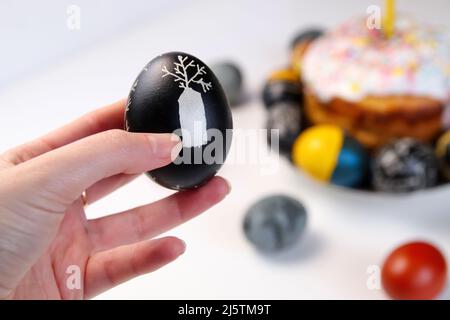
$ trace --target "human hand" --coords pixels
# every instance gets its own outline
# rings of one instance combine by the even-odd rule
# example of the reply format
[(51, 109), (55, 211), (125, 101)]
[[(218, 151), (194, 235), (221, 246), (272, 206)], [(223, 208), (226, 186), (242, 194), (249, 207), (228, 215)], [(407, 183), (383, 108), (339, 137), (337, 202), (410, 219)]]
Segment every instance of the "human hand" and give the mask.
[[(183, 240), (172, 237), (148, 240), (196, 216), (224, 198), (229, 191), (229, 186), (223, 178), (216, 177), (197, 190), (178, 192), (159, 201), (102, 218), (87, 220), (81, 195), (86, 189), (87, 202), (91, 203), (103, 197), (143, 172), (167, 165), (171, 162), (171, 155), (181, 148), (180, 141), (170, 134), (153, 134), (131, 133), (118, 129), (123, 128), (124, 100), (88, 114), (79, 119), (36, 140), (10, 150), (0, 156), (0, 298), (21, 299), (79, 299), (92, 297), (136, 276), (153, 271), (176, 259), (186, 249)], [(66, 287), (67, 268), (74, 265), (80, 267), (82, 283), (81, 289), (76, 290)]]

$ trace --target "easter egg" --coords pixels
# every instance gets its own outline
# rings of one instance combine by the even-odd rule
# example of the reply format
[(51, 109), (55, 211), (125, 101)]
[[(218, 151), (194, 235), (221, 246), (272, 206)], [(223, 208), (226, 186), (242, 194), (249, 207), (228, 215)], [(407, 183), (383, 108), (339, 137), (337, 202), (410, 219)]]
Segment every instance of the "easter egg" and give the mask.
[(273, 195), (262, 199), (253, 204), (246, 213), (243, 226), (246, 237), (256, 248), (262, 251), (269, 252), (277, 251), (293, 245), (300, 237), (304, 231), (307, 219), (307, 215), (305, 207), (297, 200), (284, 195)]
[(232, 106), (238, 105), (242, 100), (243, 96), (243, 76), (241, 71), (239, 67), (235, 63), (229, 62), (222, 62), (211, 65), (211, 69), (217, 77), (223, 88), (230, 104)]
[(440, 171), (442, 175), (446, 180), (450, 181), (450, 131), (448, 131), (440, 137), (437, 142), (436, 147), (436, 151), (435, 153), (437, 157), (439, 164)]
[(292, 69), (300, 75), (301, 73), (301, 62), (303, 57), (311, 42), (322, 36), (324, 30), (318, 29), (310, 29), (303, 31), (296, 36), (291, 42), (291, 63)]
[(445, 287), (447, 280), (447, 267), (445, 259), (442, 253), (434, 246), (428, 243), (422, 242), (411, 242), (403, 245), (393, 251), (387, 258), (382, 268), (382, 284), (385, 291), (394, 299), (412, 300), (434, 299), (442, 292)]
[(303, 30), (296, 35), (295, 36), (292, 40), (290, 46), (291, 49), (293, 49), (299, 44), (301, 44), (305, 42), (309, 42), (314, 40), (318, 38), (323, 35), (324, 31), (322, 29), (316, 28), (312, 28), (304, 30)]
[(292, 152), (293, 163), (313, 177), (321, 181), (327, 181), (337, 185), (349, 187), (355, 187), (361, 184), (365, 179), (367, 175), (369, 158), (365, 150), (360, 143), (351, 137), (345, 134), (343, 130), (339, 127), (331, 125), (318, 125), (305, 130), (295, 141)]
[(297, 74), (293, 70), (289, 69), (283, 69), (275, 72), (271, 74), (268, 80), (263, 89), (262, 97), (266, 108), (270, 108), (273, 105), (279, 102), (291, 102), (296, 103), (300, 105), (303, 101), (303, 91), (302, 85)]
[(147, 173), (150, 178), (162, 186), (177, 190), (189, 189), (199, 187), (215, 175), (226, 159), (232, 136), (232, 117), (225, 94), (218, 80), (211, 70), (199, 59), (189, 54), (181, 52), (169, 52), (155, 58), (146, 65), (135, 81), (128, 98), (125, 114), (125, 122), (126, 130), (133, 132), (162, 133), (175, 133), (181, 137), (183, 148), (172, 163), (164, 167), (153, 170)]
[(286, 155), (290, 155), (293, 143), (302, 130), (302, 119), (300, 107), (297, 103), (286, 101), (288, 102), (279, 102), (273, 105), (268, 111), (267, 124), (266, 123), (267, 133), (267, 140), (269, 145), (276, 150), (275, 143), (281, 153)]
[(438, 167), (437, 160), (432, 150), (429, 146), (410, 138), (402, 138), (394, 141), (380, 149), (376, 154), (372, 163), (371, 169), (372, 173), (372, 182), (375, 190), (386, 192), (409, 192), (424, 189), (434, 186), (438, 181)]

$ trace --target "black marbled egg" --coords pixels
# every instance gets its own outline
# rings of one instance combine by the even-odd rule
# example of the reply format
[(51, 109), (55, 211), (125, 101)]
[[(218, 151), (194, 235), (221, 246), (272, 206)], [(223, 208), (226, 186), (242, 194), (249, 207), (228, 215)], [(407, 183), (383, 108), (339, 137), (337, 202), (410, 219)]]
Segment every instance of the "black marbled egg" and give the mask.
[[(278, 149), (282, 154), (290, 156), (292, 147), (296, 139), (301, 132), (303, 127), (301, 108), (298, 103), (290, 101), (280, 102), (275, 104), (268, 110), (268, 114), (266, 126), (267, 130), (267, 138), (268, 144), (274, 148), (274, 141), (278, 142)], [(275, 132), (272, 130), (278, 130)]]
[(268, 109), (272, 106), (280, 102), (288, 102), (296, 103), (300, 105), (303, 103), (303, 87), (300, 81), (298, 74), (293, 70), (289, 68), (281, 69), (274, 72), (270, 75), (262, 90), (262, 99), (266, 108)]
[(379, 150), (374, 159), (372, 165), (372, 181), (374, 188), (378, 191), (397, 193), (400, 192), (409, 192), (428, 188), (436, 185), (438, 181), (438, 162), (431, 147), (410, 138), (404, 138), (395, 141), (387, 145)]
[(168, 188), (179, 190), (195, 188), (203, 184), (215, 175), (225, 160), (232, 139), (232, 116), (226, 97), (221, 85), (209, 67), (197, 58), (189, 54), (181, 52), (169, 52), (155, 58), (146, 65), (135, 81), (129, 94), (125, 116), (126, 130), (133, 132), (164, 133), (176, 133), (182, 138), (183, 148), (176, 160), (167, 166), (148, 172), (149, 176), (156, 182)]
[(290, 44), (291, 49), (294, 49), (296, 45), (306, 42), (315, 40), (320, 37), (324, 34), (324, 30), (319, 28), (309, 28), (311, 29), (306, 29), (301, 31), (297, 34), (295, 36), (292, 40)]
[(249, 208), (244, 219), (244, 232), (248, 240), (257, 248), (262, 251), (271, 252), (281, 250), (293, 245), (301, 236), (306, 226), (307, 218), (306, 208), (298, 201), (288, 196), (282, 195), (274, 195), (262, 199), (258, 201)]
[(436, 144), (435, 153), (437, 157), (439, 163), (440, 171), (442, 176), (446, 181), (450, 181), (450, 130), (449, 130), (443, 134), (438, 140)]

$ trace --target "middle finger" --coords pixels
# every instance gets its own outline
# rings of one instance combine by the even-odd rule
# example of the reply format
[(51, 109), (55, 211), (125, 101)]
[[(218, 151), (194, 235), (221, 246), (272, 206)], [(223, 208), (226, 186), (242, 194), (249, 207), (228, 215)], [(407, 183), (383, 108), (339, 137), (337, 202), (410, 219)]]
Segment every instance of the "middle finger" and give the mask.
[(88, 221), (88, 229), (96, 251), (106, 250), (114, 247), (137, 242), (154, 237), (159, 234), (175, 227), (198, 215), (223, 199), (229, 193), (230, 188), (226, 180), (220, 177), (214, 177), (205, 185), (199, 189), (179, 192), (153, 203), (138, 207), (119, 213)]

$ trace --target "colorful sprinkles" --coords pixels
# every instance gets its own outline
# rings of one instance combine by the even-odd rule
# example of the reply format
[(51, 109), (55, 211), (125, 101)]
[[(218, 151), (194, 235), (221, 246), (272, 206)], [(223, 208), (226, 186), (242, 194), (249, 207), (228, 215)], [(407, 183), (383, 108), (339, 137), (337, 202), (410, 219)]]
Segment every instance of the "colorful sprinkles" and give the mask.
[(314, 42), (308, 50), (303, 59), (303, 80), (308, 86), (321, 100), (325, 102), (337, 97), (351, 101), (358, 101), (369, 95), (381, 96), (400, 95), (413, 95), (428, 96), (448, 103), (450, 99), (450, 44), (448, 35), (442, 30), (417, 21), (405, 16), (400, 16), (396, 21), (395, 32), (391, 38), (387, 38), (381, 30), (371, 30), (367, 28), (365, 18), (360, 17), (346, 22)]

